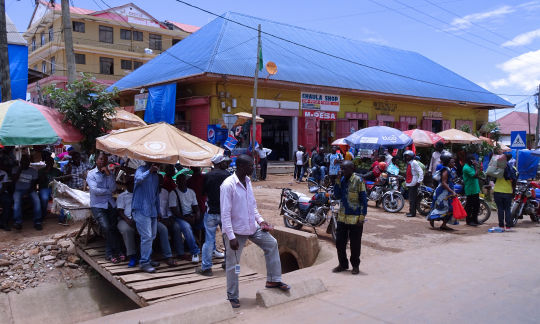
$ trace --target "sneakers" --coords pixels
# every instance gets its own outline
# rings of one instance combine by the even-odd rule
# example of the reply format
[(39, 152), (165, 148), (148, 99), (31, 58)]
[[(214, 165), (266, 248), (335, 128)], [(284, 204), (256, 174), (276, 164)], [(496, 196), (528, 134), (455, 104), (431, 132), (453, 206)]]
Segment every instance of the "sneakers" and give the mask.
[(510, 227), (504, 227), (504, 231), (507, 232), (512, 231), (512, 228)]
[(144, 264), (146, 265), (141, 266), (141, 269), (143, 272), (152, 273), (156, 272), (156, 269), (149, 264)]
[(198, 263), (200, 260), (199, 255), (193, 255), (191, 259), (191, 262), (194, 263)]
[(347, 270), (347, 268), (342, 267), (338, 265), (338, 266), (332, 269), (333, 274), (334, 273), (337, 273), (342, 272)]
[(353, 275), (358, 275), (359, 273), (359, 267), (353, 267), (351, 273)]
[(35, 230), (40, 231), (44, 228), (43, 227), (42, 224), (34, 224), (34, 226)]
[(150, 261), (150, 265), (153, 267), (159, 267), (160, 263), (161, 262), (154, 261)]
[(138, 262), (138, 260), (136, 256), (131, 256), (129, 259), (128, 267), (131, 268), (136, 266)]
[(211, 268), (204, 270), (200, 267), (199, 266), (196, 270), (196, 273), (204, 276), (211, 277), (213, 276), (213, 273)]
[(216, 258), (222, 259), (226, 256), (225, 255), (224, 253), (217, 250), (214, 250), (213, 253), (213, 257)]
[(231, 303), (232, 308), (238, 308), (240, 307), (240, 303), (238, 299), (229, 299), (230, 305)]

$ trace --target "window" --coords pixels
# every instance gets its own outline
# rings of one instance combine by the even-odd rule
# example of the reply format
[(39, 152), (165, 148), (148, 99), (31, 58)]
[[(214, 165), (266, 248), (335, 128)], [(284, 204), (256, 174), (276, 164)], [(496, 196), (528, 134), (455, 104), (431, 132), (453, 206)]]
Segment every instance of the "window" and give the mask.
[(112, 58), (110, 58), (100, 57), (100, 73), (102, 74), (106, 74), (113, 75), (114, 73), (114, 62)]
[(134, 70), (138, 68), (143, 65), (143, 63), (139, 61), (133, 61), (133, 66)]
[(112, 27), (102, 26), (100, 24), (99, 29), (99, 41), (102, 42), (109, 43), (113, 43), (113, 29)]
[(41, 46), (45, 45), (46, 41), (45, 40), (45, 36), (44, 32), (41, 32), (40, 37), (40, 44)]
[(143, 41), (143, 32), (135, 31), (133, 31), (133, 40), (136, 41)]
[(161, 50), (162, 48), (162, 42), (161, 35), (151, 34), (149, 34), (149, 48), (155, 50)]
[(73, 31), (76, 32), (85, 33), (85, 23), (81, 22), (73, 21), (72, 23)]
[(38, 67), (37, 64), (33, 66), (33, 70), (38, 71)]
[(55, 61), (55, 57), (52, 57), (50, 62), (51, 66), (51, 70), (50, 68), (51, 74), (54, 74), (56, 70)]
[(47, 66), (46, 62), (42, 62), (42, 73), (44, 73), (44, 75), (47, 71)]
[(172, 43), (173, 46), (182, 40), (180, 39), (174, 39), (173, 38)]
[(132, 32), (130, 30), (122, 29), (120, 31), (120, 38), (123, 40), (131, 40), (132, 38)]
[(121, 60), (121, 69), (127, 70), (131, 70), (132, 68), (132, 61), (128, 60)]
[(75, 60), (76, 64), (86, 64), (85, 55), (86, 54), (77, 54), (76, 52), (75, 56)]
[(50, 42), (52, 42), (54, 39), (54, 31), (53, 26), (51, 26), (48, 31), (49, 41)]
[(36, 37), (32, 38), (31, 45), (32, 51), (35, 51), (36, 49), (36, 42), (35, 38)]

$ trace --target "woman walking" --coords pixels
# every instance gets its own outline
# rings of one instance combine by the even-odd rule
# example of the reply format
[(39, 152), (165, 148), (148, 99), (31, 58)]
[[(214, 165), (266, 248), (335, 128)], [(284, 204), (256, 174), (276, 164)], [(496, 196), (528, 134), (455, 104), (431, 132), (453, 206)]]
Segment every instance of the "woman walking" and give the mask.
[(480, 225), (478, 222), (478, 217), (480, 202), (479, 197), (480, 189), (478, 177), (480, 171), (478, 162), (476, 160), (473, 154), (469, 153), (466, 157), (464, 165), (462, 171), (463, 177), (464, 191), (467, 198), (465, 208), (467, 215), (466, 220), (466, 224), (470, 226), (476, 226)]
[(442, 169), (440, 171), (440, 182), (438, 186), (435, 190), (433, 201), (433, 205), (431, 210), (427, 217), (432, 228), (434, 228), (434, 221), (442, 221), (442, 225), (440, 226), (440, 230), (454, 230), (446, 225), (453, 215), (452, 207), (451, 205), (452, 201), (456, 195), (454, 191), (454, 187), (455, 173), (450, 170), (455, 167), (455, 161), (450, 152), (443, 152), (440, 157), (440, 161), (442, 165)]
[(501, 158), (505, 158), (507, 162), (505, 168), (503, 177), (497, 179), (494, 188), (494, 198), (497, 208), (499, 227), (504, 229), (506, 231), (510, 230), (513, 225), (511, 213), (511, 207), (513, 196), (513, 189), (515, 185), (516, 177), (514, 169), (508, 162), (512, 157), (511, 153), (507, 152)]

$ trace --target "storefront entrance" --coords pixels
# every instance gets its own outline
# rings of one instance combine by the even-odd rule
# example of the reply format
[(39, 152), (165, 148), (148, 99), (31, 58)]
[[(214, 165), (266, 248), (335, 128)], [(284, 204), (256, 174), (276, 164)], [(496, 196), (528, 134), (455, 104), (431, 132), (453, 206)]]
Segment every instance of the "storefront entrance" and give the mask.
[(263, 146), (272, 150), (272, 152), (268, 158), (269, 160), (280, 161), (278, 160), (291, 161), (292, 143), (292, 136), (291, 132), (292, 124), (292, 117), (290, 117), (262, 115), (264, 122), (262, 125), (262, 140)]
[(319, 140), (319, 145), (326, 148), (328, 150), (333, 139), (332, 128), (332, 123), (334, 122), (328, 121), (320, 121)]

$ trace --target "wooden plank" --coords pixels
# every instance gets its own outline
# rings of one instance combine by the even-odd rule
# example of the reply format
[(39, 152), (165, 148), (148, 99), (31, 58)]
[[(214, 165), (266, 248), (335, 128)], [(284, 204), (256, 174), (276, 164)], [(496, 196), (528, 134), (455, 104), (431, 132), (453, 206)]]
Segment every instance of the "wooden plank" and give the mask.
[(143, 299), (132, 290), (128, 288), (124, 285), (117, 279), (108, 272), (92, 259), (93, 258), (78, 246), (75, 246), (76, 250), (79, 256), (80, 256), (91, 266), (98, 272), (108, 281), (110, 282), (127, 296), (140, 306), (143, 307), (149, 305)]
[[(133, 282), (153, 279), (160, 278), (169, 277), (185, 273), (194, 273), (196, 267), (190, 266), (181, 266), (177, 267), (171, 267), (167, 268), (163, 271), (150, 274), (151, 273), (140, 272), (129, 274), (123, 275), (119, 277), (122, 282), (127, 283)], [(217, 270), (221, 268), (221, 265), (214, 265), (212, 268), (213, 270)]]
[(104, 250), (102, 250), (102, 251), (91, 248), (91, 249), (84, 250), (85, 253), (90, 256), (96, 256), (105, 255)]
[[(157, 272), (161, 272), (175, 270), (182, 270), (191, 268), (194, 269), (201, 264), (193, 264), (189, 262), (189, 263), (174, 267), (170, 267), (166, 264), (165, 263), (161, 263), (159, 267), (156, 267)], [(139, 267), (130, 268), (124, 267), (112, 267), (112, 266), (107, 268), (108, 271), (115, 275), (122, 275), (134, 273), (141, 272), (139, 268)]]
[(101, 247), (105, 247), (105, 240), (100, 240), (93, 242), (89, 243), (86, 245), (82, 242), (78, 240), (74, 242), (77, 246), (78, 244), (81, 249), (97, 248)]
[[(125, 284), (131, 288), (138, 292), (179, 285), (206, 280), (214, 278), (224, 278), (226, 273), (222, 272), (217, 275), (210, 277), (203, 276), (199, 274), (195, 273), (191, 273), (173, 276), (162, 278), (158, 278), (150, 280), (140, 281)], [(250, 273), (246, 273), (245, 276), (250, 275)], [(255, 274), (255, 272), (251, 273), (251, 274)]]
[[(165, 297), (178, 294), (185, 293), (191, 291), (203, 289), (214, 286), (225, 286), (223, 278), (210, 278), (210, 279), (203, 281), (196, 282), (188, 285), (183, 285), (172, 287), (157, 289), (138, 293), (138, 295), (147, 301), (151, 300)], [(244, 277), (242, 274), (240, 277)]]

